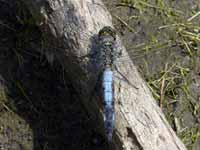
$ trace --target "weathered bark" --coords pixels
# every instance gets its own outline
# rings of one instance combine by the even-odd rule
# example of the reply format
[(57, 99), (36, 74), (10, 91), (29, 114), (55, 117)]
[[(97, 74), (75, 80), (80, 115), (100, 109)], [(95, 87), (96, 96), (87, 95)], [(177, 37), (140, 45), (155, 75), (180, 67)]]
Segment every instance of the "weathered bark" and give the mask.
[[(108, 26), (112, 26), (111, 16), (110, 15), (100, 0), (36, 0), (24, 0), (37, 22), (47, 41), (46, 47), (48, 49), (45, 53), (50, 62), (53, 61), (52, 56), (55, 56), (64, 66), (72, 80), (74, 87), (78, 89), (79, 93), (82, 98), (82, 101), (87, 110), (92, 116), (96, 116), (97, 111), (96, 102), (94, 101), (89, 101), (87, 98), (91, 96), (94, 88), (97, 77), (97, 72), (90, 59), (85, 59), (80, 61), (79, 57), (89, 54), (95, 46), (94, 40), (95, 36), (102, 27), (106, 25)], [(115, 91), (116, 115), (116, 126), (114, 140), (114, 144), (116, 145), (116, 149), (125, 149), (129, 150), (133, 149), (146, 150), (185, 150), (186, 148), (177, 137), (167, 122), (162, 112), (157, 105), (146, 85), (138, 73), (135, 66), (131, 62), (129, 57), (127, 61), (119, 62), (116, 66), (115, 77)], [(128, 55), (118, 37), (118, 48), (123, 48), (123, 55)]]

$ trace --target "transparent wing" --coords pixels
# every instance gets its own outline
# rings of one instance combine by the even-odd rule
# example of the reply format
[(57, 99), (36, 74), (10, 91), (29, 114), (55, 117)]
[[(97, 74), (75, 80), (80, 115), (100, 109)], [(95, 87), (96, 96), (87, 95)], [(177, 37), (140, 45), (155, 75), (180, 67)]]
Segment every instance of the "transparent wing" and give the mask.
[[(146, 46), (146, 44), (142, 43), (143, 44), (136, 45), (132, 47), (129, 47), (125, 50), (129, 53), (123, 54), (118, 59), (117, 57), (117, 61), (122, 63), (127, 62), (131, 62), (135, 60), (141, 59), (150, 54), (153, 54), (157, 52), (157, 51), (161, 51), (168, 47), (172, 46), (171, 42), (169, 41), (167, 41), (162, 43), (156, 44), (157, 43), (150, 45), (152, 46)], [(79, 57), (80, 60), (89, 59), (95, 59), (95, 57), (98, 53), (98, 40), (97, 33), (88, 32), (90, 33), (85, 32), (81, 32), (80, 34), (80, 38), (78, 38), (79, 42), (77, 43), (90, 43), (90, 45), (88, 45), (88, 54), (84, 55)], [(63, 51), (63, 48), (58, 47), (54, 46), (49, 47), (48, 45), (49, 48), (53, 49), (53, 51)], [(122, 49), (121, 47), (117, 47), (117, 49)]]
[[(147, 45), (143, 43), (136, 45), (135, 46), (126, 48), (127, 53), (123, 54), (117, 58), (117, 61), (122, 63), (125, 62), (131, 62), (135, 60), (144, 58), (149, 55), (153, 55), (157, 52), (159, 51), (160, 52), (166, 49), (167, 48), (171, 47), (174, 45), (170, 42), (172, 41), (165, 41), (161, 43), (155, 43), (149, 44)], [(82, 37), (89, 37), (93, 37), (93, 41), (91, 41), (96, 43), (93, 45), (98, 45), (98, 41), (97, 34), (87, 33), (82, 32)], [(83, 57), (87, 57), (89, 56), (91, 59), (95, 55), (97, 54), (93, 53), (90, 53), (90, 55), (83, 56)], [(121, 48), (118, 42), (117, 44), (116, 49), (120, 49), (117, 51), (121, 51), (122, 47)], [(82, 42), (86, 41), (85, 40), (85, 38), (82, 38), (81, 41)], [(98, 53), (98, 50), (97, 51)]]
[[(125, 50), (122, 50), (122, 54), (119, 58), (116, 59), (117, 63), (117, 64), (132, 63), (132, 61), (136, 60), (145, 59), (149, 54), (154, 55), (154, 53), (159, 52), (166, 49), (166, 47), (170, 47), (172, 46), (170, 41), (166, 41), (168, 42), (164, 42), (161, 44), (153, 44), (149, 47), (148, 45), (148, 47), (144, 44), (140, 44), (132, 47), (126, 50), (127, 52), (124, 52)], [(98, 62), (96, 58), (96, 54), (97, 56), (99, 51), (97, 44), (98, 46), (98, 40), (97, 33), (90, 33), (82, 32), (80, 36), (81, 37), (79, 42), (82, 43), (86, 42), (86, 40), (90, 40), (91, 44), (88, 48), (93, 50), (88, 50), (88, 54), (87, 54), (83, 56), (79, 56), (77, 59), (80, 61), (90, 60), (88, 62), (91, 64), (96, 65), (96, 74), (98, 74), (102, 73), (102, 71), (100, 65), (98, 65)], [(129, 82), (126, 78), (126, 75), (122, 74), (117, 78), (119, 78), (124, 82), (130, 83)], [(57, 47), (53, 47), (52, 45), (51, 49), (53, 49), (56, 51), (63, 51), (63, 48)], [(117, 49), (123, 49), (123, 48), (119, 46), (120, 44), (116, 46)], [(136, 88), (136, 87), (134, 84), (133, 86)], [(115, 69), (116, 71), (118, 70), (116, 69)], [(120, 75), (120, 70), (119, 73)]]

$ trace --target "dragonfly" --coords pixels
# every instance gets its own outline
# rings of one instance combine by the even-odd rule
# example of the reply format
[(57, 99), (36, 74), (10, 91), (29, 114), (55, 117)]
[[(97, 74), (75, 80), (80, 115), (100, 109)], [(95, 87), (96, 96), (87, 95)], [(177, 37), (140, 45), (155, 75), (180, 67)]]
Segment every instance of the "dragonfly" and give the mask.
[(113, 132), (115, 119), (114, 108), (114, 100), (113, 93), (114, 95), (113, 76), (113, 72), (114, 64), (117, 59), (121, 54), (121, 52), (116, 50), (114, 46), (114, 45), (116, 41), (116, 32), (109, 26), (105, 26), (100, 30), (98, 36), (100, 45), (100, 51), (99, 49), (101, 64), (102, 66), (101, 67), (103, 71), (102, 81), (103, 89), (102, 88), (103, 94), (103, 106), (104, 104), (103, 113), (104, 122), (105, 132), (107, 136), (109, 142), (110, 140), (111, 142)]
[[(114, 73), (117, 68), (116, 69), (117, 62), (121, 62), (127, 58), (123, 53), (122, 55), (122, 49), (119, 49), (116, 31), (110, 26), (105, 26), (98, 32), (97, 39), (97, 44), (98, 46), (96, 50), (90, 55), (95, 61), (98, 65), (97, 69), (98, 68), (102, 74), (101, 76), (102, 86), (101, 92), (103, 96), (101, 96), (103, 99), (103, 117), (105, 133), (107, 138), (109, 142), (112, 142), (113, 133), (115, 126), (115, 100), (114, 95), (117, 95), (113, 92), (115, 92), (114, 87), (114, 78), (115, 80)], [(136, 89), (137, 87), (133, 85)], [(123, 77), (122, 73), (121, 76)], [(125, 80), (125, 75), (124, 78)]]
[[(101, 90), (103, 100), (103, 117), (105, 132), (107, 138), (110, 143), (112, 141), (113, 133), (115, 126), (115, 103), (116, 105), (114, 98), (115, 93), (114, 88), (114, 72), (115, 72), (117, 68), (116, 66), (121, 63), (129, 61), (132, 63), (132, 59), (130, 59), (130, 57), (134, 59), (140, 58), (146, 56), (147, 53), (143, 54), (137, 55), (137, 51), (133, 51), (136, 53), (134, 57), (132, 54), (124, 53), (125, 52), (121, 49), (119, 47), (120, 44), (115, 29), (110, 26), (104, 26), (103, 28), (99, 30), (98, 34), (95, 37), (95, 47), (94, 50), (92, 50), (91, 54), (84, 56), (80, 56), (80, 59), (84, 59), (86, 57), (91, 57), (91, 59), (96, 61), (94, 63), (98, 65), (97, 69), (99, 69), (102, 74), (101, 76), (102, 86), (101, 84), (102, 89)], [(155, 49), (153, 45), (152, 48), (155, 51), (162, 49), (165, 49), (162, 47), (168, 47), (169, 43), (166, 42), (159, 46), (155, 45)], [(129, 82), (123, 74), (120, 74), (123, 79), (120, 79), (127, 82)], [(144, 46), (144, 44), (141, 44), (137, 46), (136, 45), (135, 49), (140, 48)], [(83, 33), (84, 36), (93, 37), (92, 35)], [(132, 85), (133, 87), (137, 89), (136, 85)]]
[[(124, 63), (122, 62), (133, 61), (129, 58), (128, 60), (129, 55), (125, 53), (123, 53), (123, 50), (119, 48), (119, 41), (117, 41), (117, 35), (115, 30), (110, 26), (104, 26), (103, 28), (99, 30), (97, 37), (97, 45), (99, 45), (92, 55), (93, 55), (96, 61), (100, 67), (97, 67), (101, 70), (102, 74), (101, 80), (102, 82), (102, 92), (100, 92), (104, 95), (102, 96), (103, 100), (103, 116), (105, 132), (107, 137), (108, 141), (112, 141), (112, 137), (115, 125), (115, 104), (114, 95), (116, 95), (114, 89), (114, 78), (117, 76), (114, 76), (114, 72), (116, 72), (117, 68), (117, 64)], [(120, 74), (124, 81), (129, 82), (123, 74)], [(164, 43), (163, 45), (160, 45), (160, 48), (163, 48), (164, 46), (168, 46), (168, 43)], [(132, 86), (137, 89), (136, 85), (130, 85)], [(137, 58), (139, 58), (145, 55), (139, 55), (141, 56)]]

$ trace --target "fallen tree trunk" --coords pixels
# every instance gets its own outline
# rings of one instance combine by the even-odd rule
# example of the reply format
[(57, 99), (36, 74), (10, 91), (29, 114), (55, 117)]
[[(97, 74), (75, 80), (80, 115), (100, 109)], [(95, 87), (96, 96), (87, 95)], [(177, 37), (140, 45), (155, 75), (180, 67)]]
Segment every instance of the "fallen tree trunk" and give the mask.
[[(90, 97), (95, 86), (98, 74), (94, 65), (89, 57), (81, 57), (88, 55), (96, 46), (95, 40), (99, 30), (105, 26), (112, 26), (111, 16), (110, 15), (100, 0), (41, 0), (37, 1), (33, 0), (24, 0), (31, 12), (41, 30), (46, 41), (45, 47), (46, 49), (45, 53), (50, 63), (53, 63), (53, 59), (59, 59), (68, 73), (69, 78), (72, 80), (73, 85), (79, 92), (79, 96), (82, 97), (82, 102), (91, 116), (97, 116), (99, 110), (96, 101), (92, 101), (87, 98)], [(116, 64), (115, 79), (115, 88), (116, 120), (114, 143), (116, 149), (124, 149), (129, 150), (133, 149), (146, 150), (186, 150), (186, 148), (178, 138), (167, 122), (162, 112), (155, 102), (145, 83), (137, 72), (136, 68), (130, 60), (126, 51), (118, 37), (118, 48), (122, 48), (123, 56), (126, 56), (126, 61), (121, 61)], [(92, 99), (96, 100), (94, 95)]]

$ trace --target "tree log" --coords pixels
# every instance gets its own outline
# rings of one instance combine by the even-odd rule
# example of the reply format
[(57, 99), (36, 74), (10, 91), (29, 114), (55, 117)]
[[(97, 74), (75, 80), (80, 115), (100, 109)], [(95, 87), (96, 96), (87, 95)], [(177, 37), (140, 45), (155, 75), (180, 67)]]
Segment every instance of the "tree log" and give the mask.
[[(105, 26), (112, 26), (112, 21), (111, 16), (101, 1), (102, 0), (24, 0), (37, 23), (43, 33), (46, 43), (45, 47), (46, 49), (45, 54), (51, 64), (54, 59), (58, 59), (63, 65), (72, 81), (73, 85), (79, 92), (80, 97), (83, 104), (87, 109), (91, 116), (95, 116), (99, 109), (96, 104), (95, 98), (94, 94), (91, 101), (89, 98), (94, 90), (98, 76), (97, 70), (89, 57), (81, 57), (87, 55), (96, 48), (95, 40), (99, 30)], [(114, 97), (115, 97), (116, 122), (113, 141), (116, 149), (137, 150), (186, 150), (186, 148), (178, 138), (167, 122), (161, 110), (157, 105), (145, 83), (139, 74), (118, 37), (117, 40), (118, 46), (122, 51), (123, 56), (127, 56), (125, 61), (121, 61), (116, 64), (115, 79), (114, 89), (115, 89)]]

